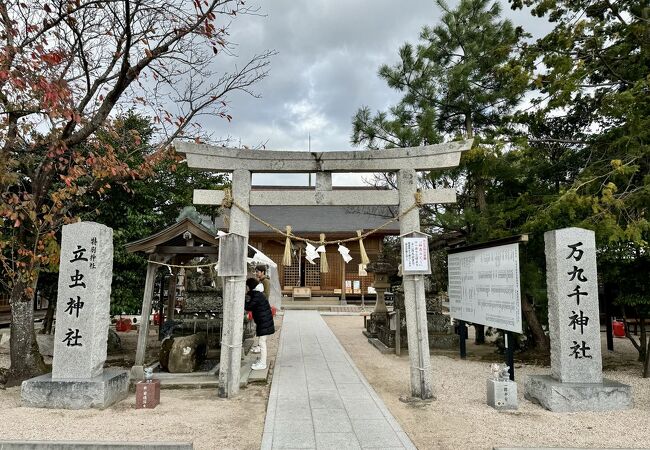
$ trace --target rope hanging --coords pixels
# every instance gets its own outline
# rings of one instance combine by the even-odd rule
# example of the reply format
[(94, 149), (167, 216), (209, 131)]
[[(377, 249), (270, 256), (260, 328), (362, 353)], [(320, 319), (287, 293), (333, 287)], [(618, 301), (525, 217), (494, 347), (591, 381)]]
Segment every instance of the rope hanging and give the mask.
[(286, 237), (284, 253), (282, 264), (284, 266), (292, 266), (291, 249), (291, 239), (290, 239), (292, 227), (288, 225), (286, 227), (286, 234), (283, 233)]
[[(320, 272), (323, 273), (328, 273), (329, 269), (326, 252), (322, 252), (321, 254), (320, 252)], [(325, 245), (325, 234), (321, 232), (320, 237), (320, 245), (323, 246)]]
[[(399, 220), (404, 216), (413, 210), (422, 206), (422, 193), (418, 191), (415, 194), (414, 203), (408, 208), (404, 210), (396, 216), (392, 218), (375, 228), (361, 235), (341, 240), (327, 241), (322, 242), (322, 245), (329, 245), (357, 241), (365, 238), (375, 233), (390, 224)], [(251, 217), (263, 225), (281, 235), (294, 240), (316, 244), (317, 242), (312, 239), (305, 238), (291, 234), (289, 225), (287, 227), (290, 231), (285, 232), (276, 227), (253, 213), (248, 209), (241, 206), (233, 198), (232, 204)], [(286, 246), (285, 248), (285, 258), (286, 256)]]
[(360, 255), (361, 260), (361, 264), (362, 264), (366, 265), (370, 263), (363, 241), (362, 234), (362, 230), (357, 230), (357, 235), (359, 239)]
[(418, 189), (414, 195), (415, 199), (415, 206), (419, 208), (422, 207), (423, 203), (423, 197), (422, 192)]
[(223, 190), (224, 194), (224, 197), (222, 201), (221, 206), (222, 208), (227, 209), (231, 208), (231, 207), (233, 203), (233, 199), (231, 189), (227, 188)]
[(181, 268), (186, 269), (201, 268), (212, 267), (212, 268), (218, 264), (217, 262), (207, 263), (208, 264), (192, 265), (178, 265), (166, 263), (155, 261), (150, 260), (148, 263), (173, 268)]

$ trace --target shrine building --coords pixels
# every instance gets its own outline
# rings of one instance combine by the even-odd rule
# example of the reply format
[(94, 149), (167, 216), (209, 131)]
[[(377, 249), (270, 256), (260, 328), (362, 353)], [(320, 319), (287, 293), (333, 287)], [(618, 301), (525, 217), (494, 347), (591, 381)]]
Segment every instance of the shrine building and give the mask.
[[(305, 242), (292, 240), (292, 266), (282, 266), (285, 244), (285, 237), (251, 217), (249, 243), (274, 261), (278, 266), (279, 277), (282, 294), (292, 298), (295, 287), (306, 287), (310, 288), (312, 298), (321, 297), (337, 297), (341, 299), (360, 299), (362, 294), (369, 296), (368, 287), (372, 285), (373, 277), (371, 273), (360, 275), (359, 265), (361, 261), (358, 241), (349, 242), (344, 244), (350, 251), (351, 261), (346, 264), (338, 250), (338, 245), (332, 244), (326, 246), (326, 252), (329, 269), (328, 273), (320, 273), (320, 259), (315, 259), (312, 265), (305, 257)], [(317, 247), (321, 232), (325, 234), (326, 241), (356, 237), (358, 229), (365, 233), (382, 225), (397, 215), (397, 209), (385, 206), (251, 206), (252, 213), (280, 230), (284, 230), (287, 225), (291, 226), (293, 235), (312, 240)], [(364, 246), (370, 261), (376, 260), (382, 251), (384, 236), (399, 235), (399, 221), (394, 221), (364, 239)], [(310, 190), (305, 187), (255, 186), (252, 190)], [(223, 216), (217, 218), (217, 228), (227, 229)], [(351, 190), (377, 190), (374, 188), (360, 187), (356, 188), (345, 187), (340, 189)]]

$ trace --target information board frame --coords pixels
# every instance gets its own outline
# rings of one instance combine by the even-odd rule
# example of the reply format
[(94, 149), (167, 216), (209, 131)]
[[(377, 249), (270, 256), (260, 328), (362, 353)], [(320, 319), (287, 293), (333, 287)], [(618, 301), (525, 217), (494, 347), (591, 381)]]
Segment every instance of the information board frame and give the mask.
[[(448, 251), (448, 271), (449, 283), (448, 288), (450, 316), (459, 321), (480, 324), (515, 333), (522, 333), (523, 329), (521, 298), (519, 254), (519, 242), (527, 242), (527, 234), (518, 237), (504, 239)], [(502, 310), (513, 311), (509, 316), (503, 315)]]

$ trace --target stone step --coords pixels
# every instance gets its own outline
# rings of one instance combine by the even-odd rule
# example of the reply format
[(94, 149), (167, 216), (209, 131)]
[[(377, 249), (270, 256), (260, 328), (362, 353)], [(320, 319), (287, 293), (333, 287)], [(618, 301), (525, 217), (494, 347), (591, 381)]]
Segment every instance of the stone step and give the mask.
[(263, 370), (251, 370), (248, 380), (249, 384), (255, 383), (266, 384), (268, 380), (269, 371), (269, 367), (267, 364), (267, 368)]
[(383, 354), (394, 354), (396, 349), (388, 347), (381, 341), (377, 338), (369, 337), (368, 340), (373, 346)]
[(362, 308), (359, 306), (350, 305), (346, 305), (344, 306), (332, 306), (330, 309), (331, 312), (354, 312), (359, 313), (357, 312), (362, 312)]
[(244, 387), (250, 383), (254, 383), (266, 382), (268, 375), (268, 362), (267, 365), (267, 369), (263, 370), (252, 370), (252, 364), (258, 359), (258, 354), (248, 353), (244, 358), (242, 362), (241, 370), (240, 375), (240, 387)]
[(209, 375), (198, 376), (190, 374), (171, 374), (176, 376), (174, 377), (161, 379), (161, 389), (195, 389), (218, 388), (219, 382), (218, 377)]
[(340, 298), (338, 297), (311, 295), (310, 299), (299, 297), (295, 299), (291, 297), (286, 297), (282, 299), (282, 304), (301, 303), (309, 303), (311, 302), (321, 304), (340, 304)]
[(304, 302), (302, 303), (283, 304), (282, 307), (283, 310), (305, 310), (326, 311), (330, 311), (333, 305), (327, 304), (320, 304), (314, 303)]

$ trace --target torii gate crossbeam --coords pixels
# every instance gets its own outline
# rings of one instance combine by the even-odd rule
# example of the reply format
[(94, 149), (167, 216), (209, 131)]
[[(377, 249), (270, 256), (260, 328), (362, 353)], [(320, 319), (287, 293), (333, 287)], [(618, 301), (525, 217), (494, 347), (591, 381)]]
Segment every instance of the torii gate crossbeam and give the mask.
[[(243, 208), (258, 204), (289, 205), (377, 205), (398, 204), (401, 215), (414, 204), (417, 187), (417, 171), (453, 167), (459, 164), (461, 153), (471, 148), (472, 140), (465, 140), (442, 144), (408, 148), (366, 151), (326, 152), (321, 153), (239, 149), (232, 149), (179, 141), (175, 141), (174, 145), (178, 153), (185, 156), (191, 168), (233, 173), (232, 188), (233, 201)], [(425, 302), (424, 281), (421, 276), (405, 275), (403, 279), (410, 364), (411, 395), (424, 399), (433, 397)], [(229, 277), (224, 287), (224, 323), (222, 337), (220, 368), (220, 395), (224, 397), (235, 395), (239, 389), (243, 308), (246, 277)], [(250, 192), (252, 172), (279, 173), (316, 172), (316, 191), (273, 192), (273, 201), (262, 192)], [(398, 191), (381, 191), (373, 192), (332, 190), (331, 176), (332, 172), (374, 172), (397, 171)], [(229, 231), (246, 237), (246, 245), (249, 233), (249, 216), (238, 208), (231, 208)], [(447, 189), (423, 191), (422, 203), (455, 203), (455, 191)], [(400, 218), (400, 235), (420, 230), (419, 211), (416, 207)], [(194, 202), (198, 204), (220, 204), (223, 196), (217, 191), (195, 190)]]

